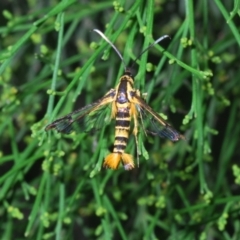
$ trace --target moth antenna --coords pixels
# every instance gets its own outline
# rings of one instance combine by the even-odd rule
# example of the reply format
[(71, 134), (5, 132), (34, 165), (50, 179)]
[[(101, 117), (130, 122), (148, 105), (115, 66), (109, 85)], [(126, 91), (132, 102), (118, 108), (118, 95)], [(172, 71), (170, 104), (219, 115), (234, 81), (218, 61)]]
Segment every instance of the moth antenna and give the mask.
[(165, 35), (161, 37), (156, 40), (145, 49), (142, 51), (134, 61), (131, 67), (131, 68), (135, 65), (137, 60), (147, 51), (152, 47), (163, 40), (167, 38), (170, 39), (172, 38), (168, 35)]
[(111, 41), (106, 37), (104, 33), (103, 34), (100, 30), (96, 29), (93, 29), (93, 31), (97, 33), (107, 42), (108, 42), (118, 55), (122, 61), (124, 66), (125, 71), (126, 73), (127, 67), (127, 66), (120, 52), (119, 51)]

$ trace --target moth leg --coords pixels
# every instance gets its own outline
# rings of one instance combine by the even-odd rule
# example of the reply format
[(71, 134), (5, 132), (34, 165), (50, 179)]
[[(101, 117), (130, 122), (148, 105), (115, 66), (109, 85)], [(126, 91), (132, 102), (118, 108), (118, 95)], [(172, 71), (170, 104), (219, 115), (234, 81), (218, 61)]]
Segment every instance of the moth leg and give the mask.
[(144, 100), (145, 101), (146, 101), (148, 93), (146, 92), (147, 93), (142, 93), (142, 97)]
[(131, 111), (131, 116), (133, 117), (134, 123), (133, 134), (135, 139), (137, 151), (137, 158), (138, 168), (139, 166), (139, 155), (141, 155), (141, 153), (139, 148), (138, 137), (137, 139), (138, 133), (138, 112), (136, 108), (135, 104), (131, 104), (131, 108), (130, 113)]

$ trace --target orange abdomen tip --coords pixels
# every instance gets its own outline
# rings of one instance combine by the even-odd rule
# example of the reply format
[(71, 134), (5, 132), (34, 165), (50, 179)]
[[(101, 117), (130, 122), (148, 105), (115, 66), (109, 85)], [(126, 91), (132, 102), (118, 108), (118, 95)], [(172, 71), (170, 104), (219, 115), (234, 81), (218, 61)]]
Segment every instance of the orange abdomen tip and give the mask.
[(108, 168), (115, 169), (113, 170), (117, 169), (121, 160), (121, 153), (112, 153), (108, 155), (107, 155), (104, 162), (103, 166)]
[(125, 170), (132, 170), (134, 168), (134, 164), (133, 157), (132, 155), (126, 153), (122, 153), (121, 157), (122, 159)]
[(134, 166), (133, 156), (129, 154), (125, 153), (112, 153), (106, 156), (103, 166), (112, 169), (117, 169), (119, 165), (121, 160), (122, 160), (123, 165), (125, 170), (131, 170), (135, 167)]

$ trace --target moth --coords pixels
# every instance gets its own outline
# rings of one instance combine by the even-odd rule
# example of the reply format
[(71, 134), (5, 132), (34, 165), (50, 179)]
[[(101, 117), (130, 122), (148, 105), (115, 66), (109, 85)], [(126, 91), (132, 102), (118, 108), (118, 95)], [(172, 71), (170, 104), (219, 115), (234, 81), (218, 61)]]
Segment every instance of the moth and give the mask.
[[(133, 127), (132, 132), (135, 138), (137, 150), (137, 158), (139, 158), (139, 149), (138, 138), (139, 128), (141, 127), (146, 135), (151, 135), (168, 139), (174, 142), (184, 138), (184, 136), (182, 135), (169, 124), (145, 102), (144, 98), (141, 94), (140, 91), (134, 88), (134, 78), (129, 68), (127, 68), (122, 56), (112, 42), (98, 29), (94, 29), (93, 31), (99, 34), (105, 41), (109, 43), (116, 52), (122, 61), (125, 68), (124, 72), (115, 88), (111, 89), (101, 98), (95, 102), (66, 115), (58, 119), (46, 126), (45, 131), (54, 129), (61, 133), (69, 134), (73, 131), (81, 132), (86, 131), (90, 131), (93, 129), (100, 128), (109, 121), (115, 120), (115, 137), (113, 151), (105, 157), (103, 166), (112, 169), (117, 169), (121, 162), (126, 170), (132, 170), (135, 166), (133, 156), (125, 152), (131, 128), (131, 125)], [(164, 39), (171, 37), (165, 35), (158, 39), (140, 54), (139, 57), (150, 48)]]

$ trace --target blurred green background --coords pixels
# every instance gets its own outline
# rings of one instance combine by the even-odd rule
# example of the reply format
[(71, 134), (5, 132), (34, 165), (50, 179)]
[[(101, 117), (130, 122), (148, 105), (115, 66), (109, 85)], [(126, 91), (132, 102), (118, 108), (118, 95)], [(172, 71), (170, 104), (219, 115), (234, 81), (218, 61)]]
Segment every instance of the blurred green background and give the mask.
[[(240, 239), (240, 166), (239, 162), (240, 112), (240, 57), (239, 53), (240, 39), (239, 0), (167, 1), (161, 0), (151, 1), (78, 1), (74, 0), (56, 1), (0, 1), (0, 62), (0, 106), (1, 110), (0, 119), (0, 231), (1, 239), (122, 239), (127, 240), (148, 239)], [(122, 166), (116, 171), (102, 168), (103, 159), (112, 150), (114, 139), (114, 123), (93, 134), (78, 134), (64, 135), (52, 131), (45, 133), (44, 128), (53, 120), (99, 99), (110, 89), (115, 87), (124, 70), (123, 64), (112, 48), (93, 31), (94, 27), (103, 31), (123, 55), (125, 62), (130, 66), (142, 50), (161, 36), (167, 34), (171, 36), (171, 41), (165, 41), (143, 54), (134, 66), (135, 88), (147, 94), (147, 103), (156, 111), (168, 117), (168, 122), (185, 135), (186, 140), (173, 143), (164, 139), (142, 137), (140, 142), (142, 153), (139, 165), (133, 171), (125, 171)], [(126, 150), (136, 157), (136, 147), (132, 135)]]

